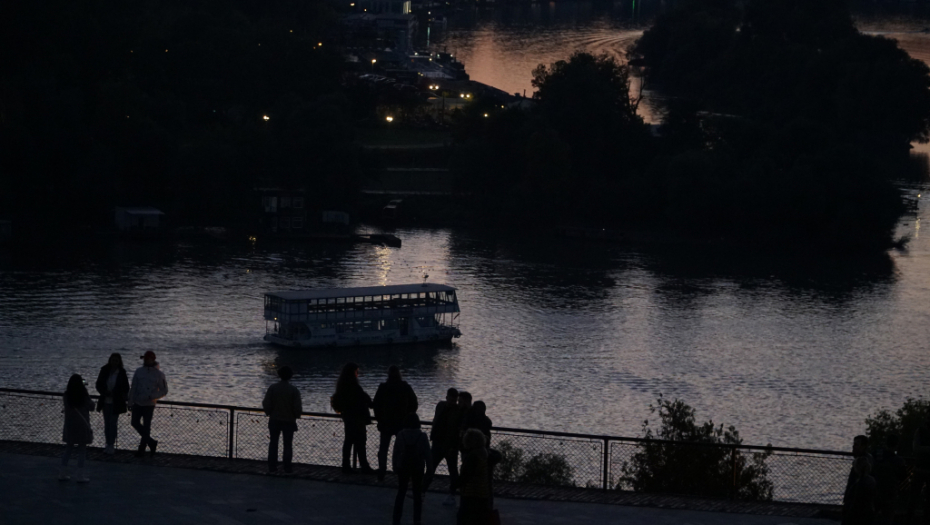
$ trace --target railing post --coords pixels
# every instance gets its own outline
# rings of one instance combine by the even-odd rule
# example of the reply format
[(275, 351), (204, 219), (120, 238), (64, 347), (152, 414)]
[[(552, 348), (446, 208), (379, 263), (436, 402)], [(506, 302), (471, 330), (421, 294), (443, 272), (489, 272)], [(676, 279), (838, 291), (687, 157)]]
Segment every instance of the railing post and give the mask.
[(604, 438), (603, 471), (603, 490), (606, 491), (609, 489), (609, 473), (610, 451), (610, 442), (609, 438)]
[(235, 412), (236, 412), (234, 408), (229, 408), (229, 424), (228, 447), (228, 459), (234, 459), (235, 456), (234, 451), (235, 417)]
[(730, 499), (735, 499), (737, 491), (737, 484), (738, 474), (737, 470), (738, 466), (737, 458), (738, 450), (735, 445), (731, 451), (731, 456), (732, 470), (733, 474), (730, 495)]

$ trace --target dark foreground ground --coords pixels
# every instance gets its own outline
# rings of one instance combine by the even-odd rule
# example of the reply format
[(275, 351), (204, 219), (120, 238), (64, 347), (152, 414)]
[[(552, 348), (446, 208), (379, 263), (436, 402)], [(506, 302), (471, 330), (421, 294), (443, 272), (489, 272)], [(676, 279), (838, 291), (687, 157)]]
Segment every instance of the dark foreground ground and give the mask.
[[(85, 471), (92, 481), (85, 485), (57, 480), (60, 446), (0, 442), (0, 525), (41, 524), (84, 524), (104, 525), (149, 524), (263, 524), (268, 523), (389, 524), (396, 489), (392, 476), (380, 484), (371, 476), (344, 476), (336, 468), (299, 465), (293, 477), (263, 475), (262, 462), (165, 455), (152, 459), (137, 460), (125, 452), (108, 459), (97, 451), (90, 452)], [(516, 485), (496, 487), (502, 495), (495, 500), (504, 524), (549, 524), (596, 523), (683, 525), (745, 524), (750, 525), (831, 525), (833, 521), (814, 518), (827, 509), (817, 506), (768, 504), (760, 505), (658, 496), (648, 497), (592, 490), (544, 489)], [(455, 507), (442, 506), (443, 493), (431, 492), (425, 497), (424, 524), (455, 524)], [(412, 523), (412, 501), (407, 498), (403, 523)], [(436, 488), (443, 488), (446, 480), (437, 480)]]

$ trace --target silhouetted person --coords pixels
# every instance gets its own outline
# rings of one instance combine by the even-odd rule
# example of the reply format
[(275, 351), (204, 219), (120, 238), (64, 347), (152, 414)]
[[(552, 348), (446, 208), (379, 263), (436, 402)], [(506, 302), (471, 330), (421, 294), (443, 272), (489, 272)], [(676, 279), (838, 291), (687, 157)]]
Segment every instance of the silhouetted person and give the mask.
[(450, 478), (450, 493), (443, 505), (455, 505), (454, 497), (458, 478), (458, 453), (460, 410), (458, 406), (458, 391), (454, 388), (448, 388), (446, 399), (436, 404), (430, 436), (432, 443), (431, 453), (432, 459), (431, 466), (426, 477), (426, 489), (431, 483), (438, 465), (442, 460), (446, 460)]
[(465, 451), (462, 447), (462, 439), (464, 436), (466, 430), (465, 423), (468, 416), (472, 408), (472, 395), (466, 391), (460, 391), (458, 398), (459, 413), (458, 430), (458, 443), (461, 451)]
[(112, 353), (107, 364), (102, 367), (96, 380), (95, 387), (100, 396), (96, 408), (97, 412), (103, 412), (106, 448), (104, 452), (111, 455), (115, 453), (115, 446), (118, 430), (118, 415), (128, 412), (127, 401), (130, 388), (128, 378), (119, 353)]
[(873, 475), (877, 484), (876, 503), (876, 522), (881, 525), (891, 525), (894, 520), (895, 505), (900, 487), (908, 475), (908, 468), (904, 459), (898, 455), (898, 436), (893, 434), (888, 436), (885, 447), (879, 450), (875, 457), (875, 464), (873, 470)]
[(165, 374), (161, 372), (154, 351), (146, 351), (142, 357), (144, 366), (138, 368), (134, 373), (129, 394), (129, 402), (132, 410), (131, 425), (140, 435), (140, 443), (136, 453), (136, 457), (143, 457), (147, 445), (150, 449), (151, 455), (155, 455), (158, 442), (151, 437), (151, 424), (157, 400), (167, 396), (168, 388)]
[(89, 417), (90, 411), (94, 409), (94, 404), (89, 395), (80, 375), (74, 374), (69, 379), (63, 399), (64, 416), (63, 435), (63, 441), (66, 445), (62, 458), (59, 480), (64, 481), (71, 479), (68, 473), (68, 463), (74, 446), (78, 446), (78, 468), (75, 480), (80, 483), (89, 482), (89, 478), (85, 477), (83, 470), (87, 445), (93, 442), (93, 434)]
[(378, 456), (378, 480), (382, 481), (385, 476), (388, 450), (392, 439), (404, 426), (405, 419), (408, 415), (417, 411), (418, 407), (417, 397), (412, 388), (407, 382), (403, 381), (398, 367), (392, 364), (388, 370), (388, 381), (380, 384), (373, 401), (373, 406), (380, 437)]
[(342, 453), (342, 468), (344, 473), (353, 473), (351, 459), (354, 450), (363, 473), (374, 473), (368, 462), (366, 446), (367, 438), (366, 426), (371, 424), (372, 420), (369, 410), (372, 404), (371, 397), (363, 390), (358, 381), (359, 369), (358, 365), (350, 362), (345, 365), (337, 382), (336, 391), (332, 400), (332, 405), (341, 415), (344, 423), (345, 435)]
[(877, 486), (875, 479), (870, 474), (872, 463), (866, 456), (860, 456), (854, 460), (853, 467), (855, 478), (848, 495), (848, 500), (844, 500), (844, 525), (873, 525), (875, 521), (875, 501)]
[(462, 445), (463, 451), (461, 472), (459, 478), (459, 482), (461, 493), (460, 505), (457, 516), (457, 525), (487, 525), (491, 508), (491, 497), (488, 458), (488, 451), (483, 433), (476, 429), (468, 429), (463, 436)]
[[(872, 456), (867, 452), (869, 446), (868, 437), (864, 435), (856, 435), (853, 441), (853, 447), (852, 451), (854, 460), (848, 476), (847, 483), (844, 493), (842, 519), (842, 525), (850, 525), (854, 523), (863, 523), (860, 521), (854, 521), (852, 499), (854, 496), (855, 486), (860, 477), (855, 465), (861, 457), (870, 464), (870, 468), (872, 463)], [(874, 483), (874, 478), (869, 477)]]
[(296, 422), (302, 412), (301, 394), (298, 389), (289, 383), (293, 373), (290, 367), (285, 366), (278, 369), (278, 375), (281, 381), (270, 386), (267, 391), (262, 403), (263, 410), (269, 418), (268, 425), (270, 436), (268, 455), (268, 472), (277, 472), (279, 436), (283, 436), (283, 460), (284, 470), (287, 474), (292, 472), (293, 445), (293, 437), (298, 428)]
[(485, 437), (487, 446), (490, 448), (491, 438), (491, 432), (492, 423), (491, 419), (486, 416), (486, 404), (479, 400), (473, 404), (470, 410), (465, 414), (463, 426), (466, 430), (470, 428), (474, 428), (480, 430)]
[(416, 413), (408, 413), (403, 424), (403, 429), (398, 432), (392, 456), (392, 467), (398, 478), (398, 489), (393, 512), (393, 525), (399, 525), (402, 517), (405, 494), (411, 481), (414, 510), (414, 525), (422, 524), (422, 497), (424, 489), (424, 475), (430, 470), (431, 458), (430, 442), (425, 433), (420, 430), (420, 421)]

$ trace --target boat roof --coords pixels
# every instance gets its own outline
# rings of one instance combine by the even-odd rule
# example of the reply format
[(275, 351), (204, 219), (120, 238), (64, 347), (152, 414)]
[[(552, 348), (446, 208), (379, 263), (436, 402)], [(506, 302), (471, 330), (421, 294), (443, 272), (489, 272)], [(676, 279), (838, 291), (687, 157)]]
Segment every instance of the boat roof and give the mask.
[(343, 288), (317, 289), (309, 290), (289, 291), (267, 292), (266, 296), (275, 297), (286, 300), (300, 300), (330, 298), (401, 294), (406, 293), (436, 292), (443, 291), (454, 291), (455, 288), (447, 285), (430, 283), (421, 284), (412, 284)]

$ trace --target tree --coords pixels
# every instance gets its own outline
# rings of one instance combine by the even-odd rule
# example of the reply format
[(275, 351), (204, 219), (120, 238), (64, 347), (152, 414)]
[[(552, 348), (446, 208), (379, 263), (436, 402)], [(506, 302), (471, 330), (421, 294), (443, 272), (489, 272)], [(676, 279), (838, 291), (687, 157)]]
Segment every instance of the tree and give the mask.
[(643, 424), (644, 439), (670, 441), (677, 443), (645, 442), (622, 467), (622, 475), (617, 489), (629, 487), (636, 491), (669, 493), (719, 497), (730, 496), (737, 499), (767, 501), (772, 499), (773, 484), (768, 478), (768, 467), (764, 464), (769, 452), (746, 454), (734, 446), (743, 443), (734, 427), (715, 426), (711, 420), (699, 425), (695, 420), (695, 410), (680, 400), (669, 401), (660, 397), (656, 406), (650, 406), (650, 412), (659, 414), (660, 427), (654, 431), (646, 420)]

